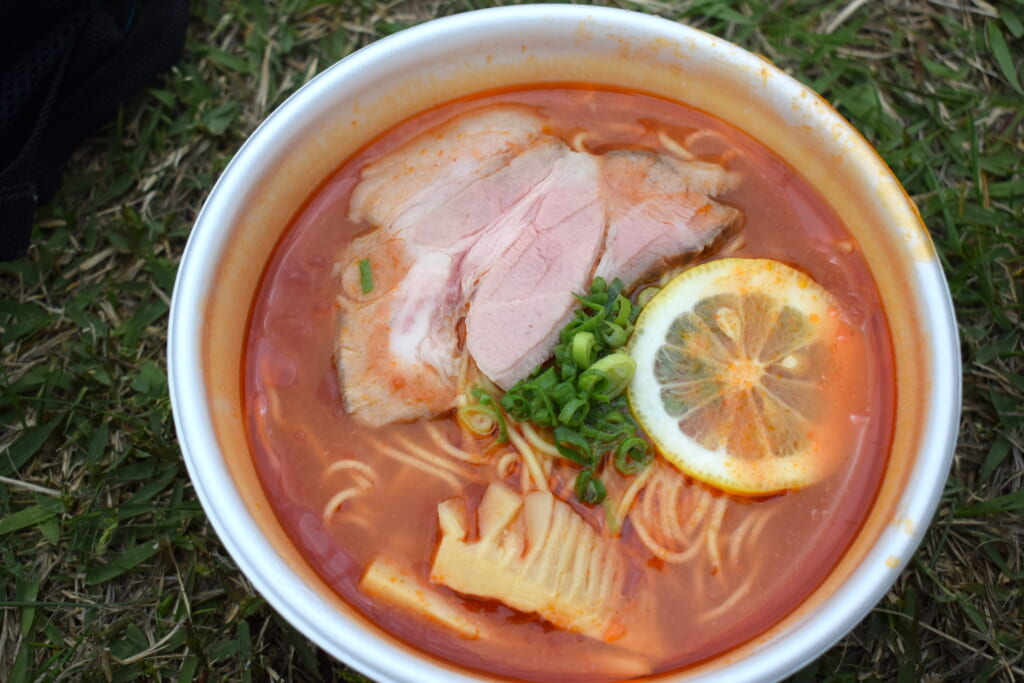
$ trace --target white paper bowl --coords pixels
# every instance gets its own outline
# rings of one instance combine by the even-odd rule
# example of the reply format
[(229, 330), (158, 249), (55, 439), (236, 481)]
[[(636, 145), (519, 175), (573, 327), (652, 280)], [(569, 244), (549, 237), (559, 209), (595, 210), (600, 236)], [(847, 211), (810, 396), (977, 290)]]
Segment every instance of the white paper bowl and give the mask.
[(310, 193), (356, 149), (394, 124), (430, 106), (466, 94), (505, 85), (575, 81), (636, 89), (695, 106), (745, 131), (794, 166), (845, 219), (873, 271), (890, 323), (896, 360), (897, 403), (892, 453), (875, 506), (842, 561), (817, 590), (786, 618), (755, 639), (700, 665), (652, 678), (667, 681), (763, 681), (781, 678), (809, 663), (854, 627), (888, 590), (917, 547), (934, 512), (949, 469), (956, 438), (960, 405), (960, 368), (957, 334), (948, 288), (926, 229), (898, 182), (866, 141), (823, 100), (764, 60), (718, 38), (669, 21), (620, 10), (576, 6), (536, 5), (484, 10), (433, 21), (383, 39), (339, 62), (307, 84), (272, 114), (245, 143), (216, 184), (198, 218), (181, 263), (172, 303), (169, 338), (170, 391), (179, 439), (195, 489), (217, 533), (246, 576), (275, 609), (324, 650), (378, 680), (423, 683), (482, 680), (487, 678), (423, 654), (388, 636), (344, 603), (306, 564), (279, 525), (261, 487), (248, 450), (242, 419), (240, 365), (248, 311), (264, 265), (279, 237)]

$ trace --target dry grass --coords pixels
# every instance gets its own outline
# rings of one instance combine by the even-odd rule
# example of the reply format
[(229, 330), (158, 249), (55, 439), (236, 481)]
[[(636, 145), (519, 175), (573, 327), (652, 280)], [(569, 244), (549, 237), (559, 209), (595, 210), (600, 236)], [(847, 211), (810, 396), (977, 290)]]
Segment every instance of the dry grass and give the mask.
[[(39, 216), (30, 257), (0, 269), (0, 680), (361, 680), (284, 624), (242, 578), (208, 526), (187, 480), (173, 434), (164, 371), (168, 298), (185, 240), (204, 195), (244, 138), (273, 107), (326, 65), (376, 38), (426, 19), (493, 3), (473, 0), (432, 2), (196, 0), (185, 59), (175, 70), (122, 108), (118, 119), (84, 144), (72, 160), (60, 195)], [(960, 444), (935, 522), (911, 565), (876, 609), (852, 633), (793, 680), (1024, 681), (1024, 492), (1024, 367), (1021, 340), (1024, 225), (1024, 73), (1024, 4), (957, 0), (812, 3), (643, 0), (622, 5), (690, 23), (765, 55), (830, 99), (878, 148), (918, 203), (940, 251), (956, 304), (964, 357), (964, 404)]]

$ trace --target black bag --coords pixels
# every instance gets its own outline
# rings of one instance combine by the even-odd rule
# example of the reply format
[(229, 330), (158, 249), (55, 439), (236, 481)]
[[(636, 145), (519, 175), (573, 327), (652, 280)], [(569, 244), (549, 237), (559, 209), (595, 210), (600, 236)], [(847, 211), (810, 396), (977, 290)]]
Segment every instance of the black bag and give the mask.
[(0, 0), (0, 261), (20, 258), (27, 250), (36, 206), (51, 200), (59, 185), (63, 166), (79, 142), (115, 116), (119, 104), (141, 89), (150, 77), (172, 66), (181, 57), (188, 20), (188, 0)]

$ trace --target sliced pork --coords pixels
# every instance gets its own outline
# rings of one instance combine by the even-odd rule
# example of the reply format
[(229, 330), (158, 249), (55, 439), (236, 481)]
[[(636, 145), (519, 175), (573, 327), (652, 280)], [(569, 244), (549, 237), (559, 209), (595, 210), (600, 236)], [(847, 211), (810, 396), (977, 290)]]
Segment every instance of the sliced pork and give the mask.
[[(573, 150), (545, 129), (544, 120), (528, 107), (495, 105), (469, 112), (439, 125), (366, 167), (351, 199), (350, 217), (371, 227), (345, 251), (337, 364), (344, 399), (349, 413), (371, 426), (429, 417), (454, 408), (469, 361), (505, 390), (550, 356), (560, 330), (571, 317), (575, 305), (574, 292), (585, 291), (593, 276), (618, 277), (629, 285), (657, 269), (704, 251), (740, 226), (740, 213), (711, 199), (729, 189), (735, 180), (717, 164), (681, 160), (651, 151), (623, 150), (598, 155)], [(359, 277), (361, 263), (373, 273), (373, 291), (363, 293)]]
[(508, 389), (551, 354), (560, 330), (570, 320), (575, 304), (573, 293), (583, 291), (589, 283), (604, 240), (604, 210), (601, 200), (598, 163), (595, 157), (567, 150), (546, 178), (532, 189), (515, 207), (502, 217), (496, 232), (516, 232), (519, 238), (505, 250), (491, 252), (491, 266), (482, 277), (470, 303), (466, 321), (466, 348), (480, 370), (501, 388)]
[[(336, 363), (347, 410), (370, 426), (434, 415), (454, 407), (461, 352), (455, 329), (466, 311), (461, 281), (468, 274), (458, 267), (485, 228), (494, 224), (523, 194), (550, 173), (554, 145), (547, 138), (538, 142), (543, 120), (521, 107), (487, 108), (456, 119), (420, 137), (365, 168), (350, 204), (350, 217), (376, 227), (353, 242), (343, 258), (344, 293)], [(373, 291), (364, 294), (359, 285), (360, 262), (365, 261), (373, 277)], [(497, 246), (504, 249), (517, 235), (507, 231)], [(481, 261), (476, 268), (482, 273), (486, 264)]]
[(617, 277), (627, 284), (632, 284), (655, 271), (664, 271), (668, 266), (693, 258), (734, 232), (740, 225), (742, 216), (738, 210), (715, 202), (709, 197), (720, 195), (732, 188), (737, 179), (717, 165), (701, 162), (686, 162), (655, 152), (629, 150), (602, 155), (602, 173), (609, 225), (605, 246), (595, 274), (610, 280)]

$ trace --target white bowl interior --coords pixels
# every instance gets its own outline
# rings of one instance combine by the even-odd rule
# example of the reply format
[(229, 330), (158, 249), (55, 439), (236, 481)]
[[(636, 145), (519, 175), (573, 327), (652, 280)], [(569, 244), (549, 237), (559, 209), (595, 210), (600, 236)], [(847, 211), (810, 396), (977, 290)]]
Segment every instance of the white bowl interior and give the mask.
[(923, 537), (945, 482), (955, 442), (960, 402), (960, 369), (956, 328), (946, 283), (926, 230), (902, 188), (868, 144), (820, 98), (763, 60), (717, 38), (672, 22), (625, 11), (588, 7), (549, 5), (484, 10), (431, 22), (379, 41), (328, 69), (289, 99), (246, 142), (213, 189), (196, 223), (181, 264), (172, 304), (169, 349), (171, 395), (180, 443), (198, 495), (215, 529), (244, 573), (275, 609), (326, 651), (381, 681), (480, 681), (479, 674), (450, 667), (389, 637), (343, 603), (303, 561), (275, 519), (251, 463), (242, 421), (240, 363), (249, 306), (273, 246), (311, 192), (352, 153), (392, 125), (432, 105), (484, 89), (541, 82), (583, 82), (635, 89), (689, 104), (743, 129), (792, 165), (825, 196), (861, 245), (886, 306), (896, 356), (897, 416), (892, 455), (876, 505), (841, 565), (799, 608), (762, 636), (716, 659), (658, 680), (744, 681), (778, 679), (814, 659), (860, 621), (889, 588)]

